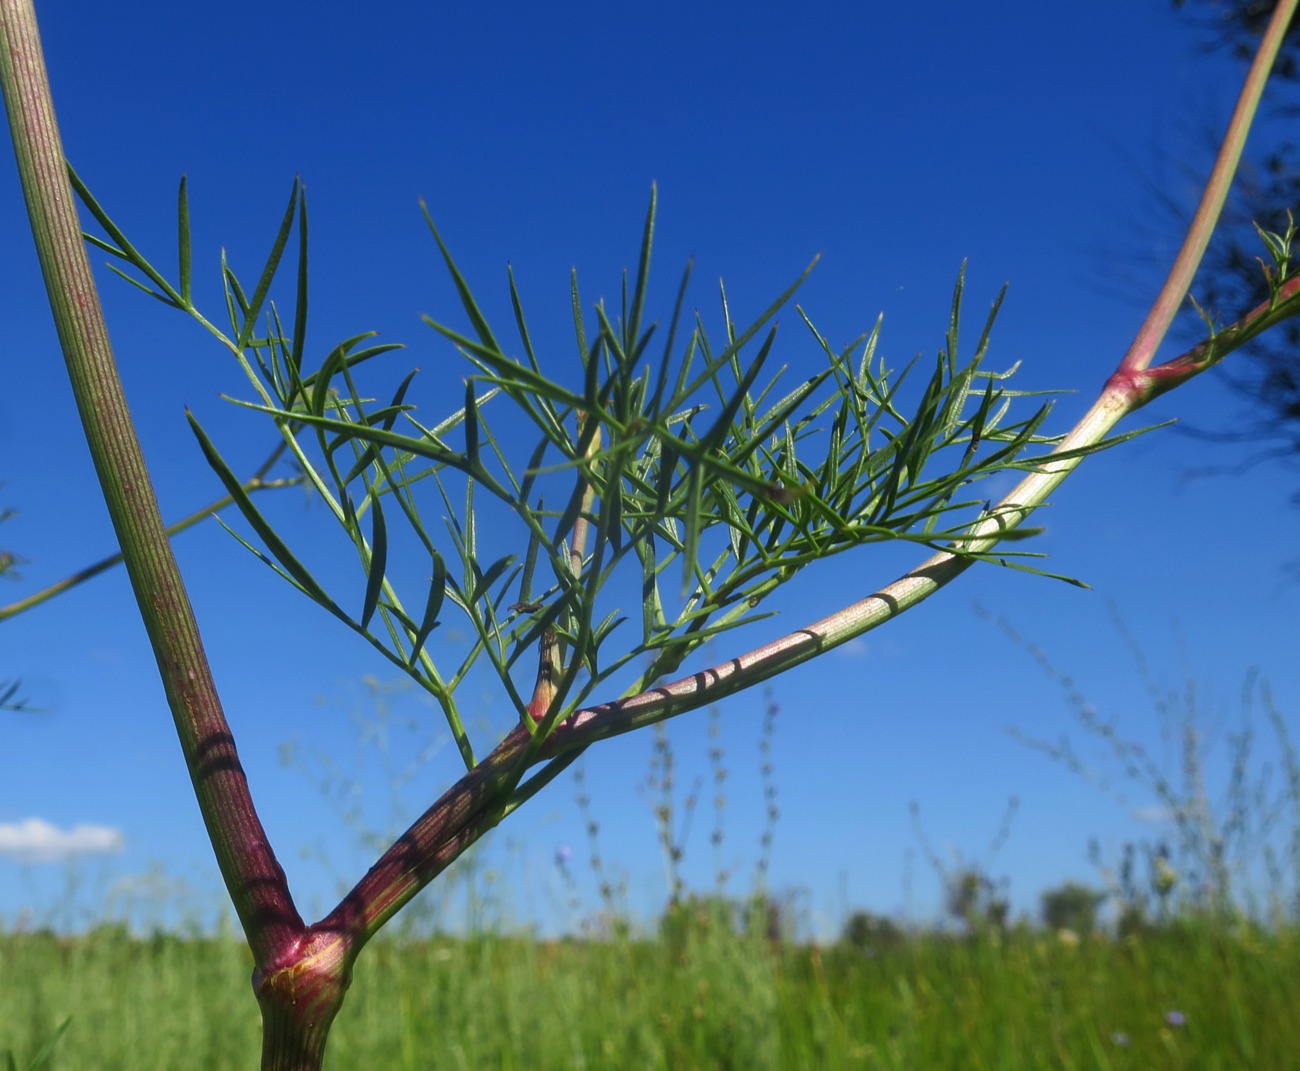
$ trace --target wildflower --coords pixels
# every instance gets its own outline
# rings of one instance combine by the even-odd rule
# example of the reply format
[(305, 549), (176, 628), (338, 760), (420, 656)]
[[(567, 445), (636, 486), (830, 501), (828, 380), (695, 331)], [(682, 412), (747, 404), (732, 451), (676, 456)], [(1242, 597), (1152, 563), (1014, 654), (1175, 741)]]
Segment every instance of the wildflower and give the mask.
[(1155, 861), (1155, 890), (1162, 898), (1170, 892), (1178, 881), (1178, 874), (1169, 864), (1164, 857), (1158, 857)]
[(1110, 1039), (1113, 1044), (1118, 1047), (1125, 1048), (1130, 1045), (1130, 1038), (1126, 1033), (1119, 1031), (1115, 1031), (1110, 1034)]
[(1170, 1010), (1164, 1017), (1167, 1024), (1172, 1027), (1180, 1028), (1186, 1025), (1186, 1020), (1184, 1015), (1181, 1011), (1175, 1010)]

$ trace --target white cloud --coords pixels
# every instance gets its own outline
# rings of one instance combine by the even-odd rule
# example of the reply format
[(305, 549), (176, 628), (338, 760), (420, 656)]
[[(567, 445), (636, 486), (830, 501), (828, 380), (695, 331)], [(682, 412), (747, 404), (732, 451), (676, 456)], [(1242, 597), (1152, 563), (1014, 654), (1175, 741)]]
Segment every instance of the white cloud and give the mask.
[(0, 824), (0, 856), (8, 856), (23, 862), (55, 862), (79, 855), (116, 853), (123, 849), (126, 840), (120, 830), (105, 826), (79, 824), (65, 830), (39, 818), (29, 818), (18, 823)]
[(867, 641), (864, 637), (858, 636), (848, 641), (833, 650), (836, 655), (846, 658), (864, 658), (870, 653)]

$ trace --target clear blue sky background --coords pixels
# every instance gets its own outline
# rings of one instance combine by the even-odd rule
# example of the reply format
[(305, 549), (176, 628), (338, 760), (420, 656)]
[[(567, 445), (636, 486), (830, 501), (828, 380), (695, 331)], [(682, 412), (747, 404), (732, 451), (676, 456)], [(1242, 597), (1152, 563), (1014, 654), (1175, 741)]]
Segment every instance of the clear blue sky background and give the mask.
[[(660, 184), (654, 316), (663, 317), (685, 258), (696, 256), (694, 303), (716, 324), (715, 280), (725, 278), (737, 320), (757, 313), (820, 251), (824, 258), (799, 300), (831, 341), (849, 341), (885, 312), (883, 352), (895, 367), (940, 345), (955, 273), (968, 260), (969, 340), (1004, 280), (1012, 286), (993, 340), (993, 366), (1022, 361), (1023, 388), (1068, 388), (1050, 427), (1063, 432), (1095, 395), (1131, 338), (1181, 235), (1156, 208), (1157, 190), (1188, 206), (1198, 192), (1177, 161), (1205, 162), (1202, 128), (1225, 120), (1240, 74), (1160, 1), (1102, 0), (1080, 13), (1066, 4), (377, 5), (362, 17), (352, 5), (233, 1), (219, 6), (43, 4), (42, 28), (68, 155), (139, 247), (173, 264), (176, 180), (190, 176), (197, 288), (217, 316), (220, 249), (247, 278), (256, 273), (295, 173), (307, 182), (314, 248), (312, 351), (369, 328), (411, 347), (391, 360), (392, 380), (419, 364), (428, 416), (457, 407), (460, 359), (419, 322), (421, 312), (461, 322), (417, 205), (423, 196), (491, 315), (509, 324), (504, 265), (513, 263), (538, 340), (569, 354), (568, 269), (577, 265), (587, 300), (616, 296), (620, 269), (633, 261), (650, 183)], [(778, 681), (772, 758), (780, 811), (767, 881), (775, 894), (797, 891), (808, 928), (828, 935), (851, 907), (930, 919), (942, 898), (908, 816), (914, 800), (934, 849), (950, 868), (965, 860), (1007, 877), (1016, 910), (1034, 910), (1040, 890), (1069, 878), (1099, 882), (1085, 855), (1092, 836), (1113, 863), (1124, 841), (1166, 834), (1149, 792), (1117, 804), (1007, 734), (1073, 738), (1085, 759), (1104, 760), (1103, 746), (1076, 731), (1059, 685), (973, 608), (977, 602), (1043, 647), (1123, 732), (1178, 768), (1107, 604), (1114, 601), (1163, 688), (1196, 681), (1207, 727), (1218, 729), (1209, 772), (1220, 786), (1244, 674), (1259, 665), (1286, 712), (1300, 700), (1294, 645), (1296, 590), (1284, 581), (1297, 527), (1285, 475), (1262, 467), (1229, 479), (1188, 480), (1188, 471), (1240, 457), (1166, 429), (1090, 462), (1055, 495), (1038, 548), (1093, 590), (982, 568), (908, 616)], [(206, 916), (224, 902), (142, 630), (120, 571), (1, 626), (0, 677), (20, 677), (45, 714), (0, 717), (0, 918), (75, 923), (107, 910), (176, 908)], [(214, 524), (176, 543), (251, 784), (304, 911), (316, 916), (368, 861), (318, 785), (357, 780), (364, 824), (379, 830), (416, 813), (457, 775), (458, 761), (435, 712), (406, 692), (389, 698), (389, 756), (359, 742), (357, 718), (374, 714), (363, 678), (394, 683), (387, 664), (270, 574)], [(20, 510), (0, 542), (28, 559), (5, 601), (53, 581), (114, 547), (58, 355), (12, 166), (0, 167), (0, 254), (6, 299), (6, 389), (0, 396), (3, 502)], [(266, 430), (216, 397), (242, 391), (240, 372), (199, 329), (103, 272), (100, 281), (115, 345), (166, 516), (178, 517), (218, 494), (183, 418), (190, 405), (239, 467), (252, 468), (271, 444)], [(477, 888), (513, 920), (562, 929), (600, 908), (573, 779), (567, 775), (490, 837), (477, 858)], [(737, 894), (749, 891), (765, 821), (758, 748), (763, 697), (732, 698), (720, 714), (728, 777), (722, 855), (713, 852), (706, 714), (672, 723), (680, 801), (704, 777), (683, 864), (689, 885), (709, 889), (720, 859)], [(646, 782), (654, 739), (644, 733), (596, 747), (582, 763), (604, 859), (634, 912), (655, 914), (668, 894)], [(777, 624), (791, 629), (870, 592), (918, 559), (903, 547), (867, 550), (805, 573)], [(1210, 376), (1152, 406), (1147, 417), (1223, 426), (1241, 403)], [(797, 374), (820, 358), (792, 314), (783, 317), (780, 358)], [(297, 532), (325, 520), (292, 491), (273, 508)], [(509, 713), (488, 693), (468, 713), (499, 732)], [(1003, 848), (989, 852), (1011, 796), (1021, 804)], [(392, 802), (394, 770), (419, 769)], [(346, 548), (320, 542), (320, 561), (345, 560)]]

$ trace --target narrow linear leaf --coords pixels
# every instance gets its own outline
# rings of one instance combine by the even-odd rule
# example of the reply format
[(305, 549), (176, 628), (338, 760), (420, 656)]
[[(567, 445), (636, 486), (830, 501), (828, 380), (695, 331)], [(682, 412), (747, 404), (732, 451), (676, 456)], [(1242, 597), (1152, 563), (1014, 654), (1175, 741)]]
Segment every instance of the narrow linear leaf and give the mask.
[(474, 380), (470, 378), (465, 381), (464, 432), (466, 445), (465, 454), (471, 466), (479, 465), (480, 456), (480, 442), (477, 403), (475, 392)]
[[(540, 527), (533, 527), (530, 531), (528, 547), (525, 556), (520, 588), (520, 603), (527, 604), (531, 602), (532, 596), (531, 587), (541, 540)], [(539, 497), (534, 517), (539, 517), (543, 510), (544, 500)]]
[(516, 284), (512, 267), (507, 264), (507, 272), (512, 305), (521, 341), (533, 372), (540, 375), (540, 369), (526, 323), (523, 311), (521, 299)]
[(463, 307), (468, 315), (483, 346), (499, 354), (502, 352), (486, 320), (478, 306), (466, 281), (456, 265), (438, 230), (434, 224), (427, 207), (422, 200), (421, 209), (427, 224), (434, 238), (455, 285)]
[(508, 568), (512, 566), (517, 559), (517, 555), (509, 554), (492, 563), (487, 570), (476, 582), (476, 589), (472, 594), (469, 601), (488, 595), (492, 586)]
[(668, 332), (654, 393), (646, 409), (647, 413), (654, 414), (659, 412), (672, 361), (672, 351), (682, 310), (685, 304), (685, 299), (690, 277), (693, 269), (693, 260), (688, 260), (681, 279)]
[(312, 575), (292, 553), (253, 503), (247, 491), (225, 461), (191, 412), (187, 408), (186, 415), (206, 459), (225, 487), (229, 496), (273, 556), (313, 600), (340, 616), (344, 616)]
[(308, 310), (308, 219), (305, 189), (300, 192), (299, 211), (299, 241), (297, 283), (295, 294), (295, 311), (290, 360), (295, 372), (295, 379), (300, 373), (305, 347)]
[(477, 564), (477, 535), (476, 516), (474, 508), (474, 496), (475, 482), (472, 477), (466, 480), (466, 490), (464, 520), (462, 531), (463, 573), (463, 589), (467, 594), (467, 602), (473, 602), (473, 593), (481, 573)]
[(588, 350), (576, 269), (571, 269), (571, 301), (579, 358), (585, 365), (588, 355)]
[(777, 611), (767, 611), (760, 613), (746, 614), (734, 619), (695, 629), (685, 635), (669, 635), (652, 641), (646, 645), (649, 649), (666, 650), (674, 648), (685, 648), (691, 651), (704, 640), (734, 628), (777, 616)]
[(180, 305), (180, 296), (163, 277), (133, 246), (92, 195), (70, 163), (67, 168), (70, 181), (75, 193), (116, 245), (116, 249), (88, 235), (96, 245), (113, 255), (130, 263), (143, 273), (176, 304)]
[(701, 469), (697, 464), (688, 471), (688, 488), (683, 521), (685, 525), (686, 535), (683, 557), (683, 580), (682, 591), (684, 595), (690, 589), (692, 576), (696, 569), (701, 531), (701, 509), (703, 474)]
[(662, 445), (656, 484), (655, 515), (660, 516), (665, 516), (676, 473), (677, 453), (669, 441), (665, 440)]
[(187, 177), (183, 174), (180, 181), (178, 197), (178, 250), (179, 272), (179, 290), (181, 301), (188, 306), (192, 304), (191, 293), (191, 270), (192, 266), (190, 218), (187, 191)]
[(1008, 291), (1008, 284), (1004, 284), (992, 304), (983, 329), (977, 343), (974, 357), (972, 361), (972, 367), (978, 366), (985, 357), (990, 339), (992, 328)]
[(350, 350), (361, 340), (375, 336), (373, 331), (349, 339), (336, 345), (325, 358), (320, 368), (314, 375), (304, 382), (304, 387), (310, 386), (312, 392), (310, 397), (309, 408), (313, 414), (320, 416), (324, 414), (332, 380), (345, 365)]
[(116, 265), (107, 263), (106, 267), (112, 272), (132, 285), (138, 288), (150, 296), (173, 308), (179, 307), (177, 301), (154, 289), (143, 282), (135, 278)]
[(751, 388), (770, 352), (776, 336), (776, 326), (770, 329), (754, 360), (711, 428), (699, 439), (702, 449), (720, 448), (731, 428), (732, 421)]
[(371, 554), (367, 578), (367, 583), (360, 622), (362, 630), (366, 629), (378, 603), (385, 575), (388, 547), (386, 524), (382, 507), (377, 492), (372, 489), (371, 497), (372, 509), (372, 531)]
[(630, 349), (636, 346), (639, 336), (649, 272), (657, 203), (657, 184), (652, 183), (650, 199), (645, 221), (636, 281), (634, 286), (631, 307), (625, 318), (626, 347)]
[[(548, 439), (542, 438), (536, 445), (524, 470), (524, 479), (520, 485), (516, 500), (520, 508), (526, 505), (527, 501), (530, 497), (549, 443)], [(539, 500), (539, 512), (542, 505)]]
[(440, 554), (435, 550), (432, 557), (433, 572), (430, 581), (430, 586), (421, 623), (415, 636), (409, 662), (414, 665), (428, 637), (438, 623), (438, 617), (445, 598), (447, 579), (446, 566)]
[(370, 331), (340, 342), (331, 353), (341, 351), (341, 359), (330, 367), (328, 376), (324, 367), (302, 379), (302, 389), (315, 389), (323, 376), (327, 381), (344, 369), (352, 370), (362, 363), (382, 354), (405, 348), (402, 343), (383, 343), (357, 350), (353, 349), (360, 341), (377, 336), (377, 332)]
[(239, 321), (248, 321), (250, 308), (249, 302), (237, 277), (228, 263), (225, 252), (223, 249), (221, 267), (228, 298), (228, 309), (232, 308), (231, 298), (233, 301), (233, 308), (238, 310), (238, 318), (232, 310), (232, 328), (238, 337), (243, 329)]
[(349, 439), (357, 439), (385, 444), (476, 476), (481, 482), (488, 483), (493, 493), (512, 503), (512, 498), (494, 484), (490, 484), (485, 473), (472, 473), (463, 456), (448, 449), (424, 429), (422, 437), (415, 438), (322, 416), (303, 413), (292, 413), (279, 409), (236, 399), (229, 399), (235, 404), (253, 411), (268, 413), (279, 418), (296, 421), (324, 432), (333, 431)]
[(605, 346), (605, 335), (601, 333), (587, 356), (584, 368), (583, 407), (588, 414), (593, 414), (602, 407), (603, 400), (598, 391), (598, 383), (600, 367), (600, 355)]
[[(263, 550), (256, 546), (230, 525), (219, 515), (214, 515), (215, 522), (242, 547), (261, 562), (294, 589), (311, 598), (311, 593), (304, 589), (301, 584)], [(351, 625), (350, 619), (340, 614), (340, 618)]]
[(414, 620), (392, 601), (388, 599), (383, 599), (380, 604), (385, 613), (396, 619), (407, 632), (408, 636), (416, 636), (419, 627)]
[(290, 197), (278, 231), (248, 306), (245, 325), (239, 334), (238, 345), (240, 349), (248, 344), (253, 329), (273, 280), (293, 226), (300, 187), (300, 181), (295, 177), (291, 189)]
[[(395, 393), (392, 402), (379, 414), (371, 414), (371, 423), (377, 415), (382, 418), (378, 422), (384, 431), (390, 431), (397, 416), (408, 408), (402, 404), (407, 391), (419, 369), (415, 369), (405, 377)], [(379, 444), (371, 441), (341, 482), (345, 486), (349, 484), (376, 459), (382, 448)]]
[[(729, 325), (728, 332), (732, 340), (724, 351), (714, 358), (710, 355), (703, 370), (678, 397), (684, 397), (693, 393), (716, 374), (716, 370), (724, 366), (749, 343), (778, 311), (785, 306), (810, 275), (820, 259), (819, 254), (789, 287), (738, 337), (734, 336), (734, 325)], [(702, 325), (695, 333), (703, 341)]]
[(958, 354), (957, 350), (961, 307), (967, 263), (963, 260), (955, 286), (951, 306), (949, 327), (946, 337), (945, 353), (950, 373), (954, 371), (957, 366)]

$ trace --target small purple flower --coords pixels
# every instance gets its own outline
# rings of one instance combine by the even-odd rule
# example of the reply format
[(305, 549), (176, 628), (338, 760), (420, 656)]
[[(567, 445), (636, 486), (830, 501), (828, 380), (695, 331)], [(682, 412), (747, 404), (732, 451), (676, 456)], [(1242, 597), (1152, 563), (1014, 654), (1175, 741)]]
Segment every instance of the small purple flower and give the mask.
[(1130, 1038), (1126, 1033), (1119, 1031), (1115, 1031), (1110, 1034), (1110, 1039), (1113, 1044), (1118, 1047), (1125, 1048), (1130, 1045)]
[(1165, 1021), (1170, 1027), (1180, 1028), (1186, 1025), (1186, 1019), (1183, 1013), (1177, 1010), (1171, 1010), (1165, 1014)]

